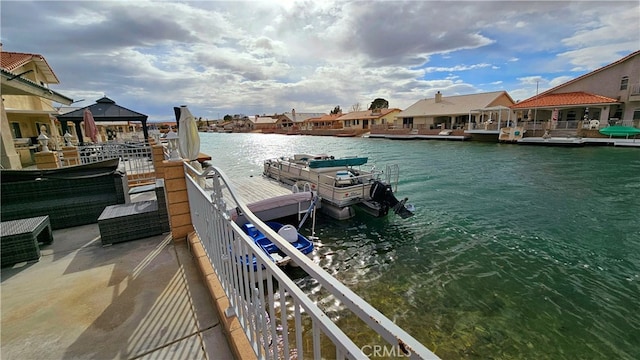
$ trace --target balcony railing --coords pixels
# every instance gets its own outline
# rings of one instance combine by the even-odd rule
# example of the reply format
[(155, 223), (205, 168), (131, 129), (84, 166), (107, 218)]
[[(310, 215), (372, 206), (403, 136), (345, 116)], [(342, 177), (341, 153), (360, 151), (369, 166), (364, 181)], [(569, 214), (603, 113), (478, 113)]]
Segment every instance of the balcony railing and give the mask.
[(201, 172), (185, 163), (186, 176), (192, 223), (205, 249), (212, 266), (229, 300), (228, 316), (236, 316), (259, 359), (315, 358), (358, 359), (366, 358), (366, 354), (291, 279), (261, 251), (248, 235), (233, 221), (230, 209), (240, 211), (258, 230), (264, 234), (336, 299), (388, 343), (387, 352), (414, 359), (437, 359), (436, 355), (429, 350), (295, 248), (255, 216), (238, 197), (225, 174), (218, 168), (210, 167)]
[[(77, 146), (80, 164), (86, 164), (109, 159), (117, 158), (121, 159), (126, 171), (128, 179), (130, 184), (144, 184), (154, 182), (156, 177), (155, 170), (152, 159), (152, 150), (150, 145), (145, 142), (122, 143), (118, 142), (106, 142), (89, 145), (85, 145)], [(64, 165), (71, 165), (69, 159), (65, 159), (62, 151), (58, 151)]]

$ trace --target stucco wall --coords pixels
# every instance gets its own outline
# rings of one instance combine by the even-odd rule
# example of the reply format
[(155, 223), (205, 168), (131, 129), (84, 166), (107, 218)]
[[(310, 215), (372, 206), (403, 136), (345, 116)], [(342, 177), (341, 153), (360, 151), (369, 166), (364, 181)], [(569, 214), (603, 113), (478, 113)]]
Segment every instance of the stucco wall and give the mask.
[[(640, 55), (637, 55), (632, 58), (624, 62), (590, 75), (582, 79), (562, 87), (554, 93), (576, 92), (581, 91), (601, 95), (612, 98), (617, 99), (625, 104), (622, 119), (632, 119), (634, 110), (640, 110), (640, 101), (636, 101), (632, 102), (628, 101), (630, 91), (633, 85), (637, 85), (640, 78)], [(628, 85), (626, 90), (620, 90), (621, 81), (623, 76), (628, 76)], [(613, 116), (613, 112), (609, 115)]]

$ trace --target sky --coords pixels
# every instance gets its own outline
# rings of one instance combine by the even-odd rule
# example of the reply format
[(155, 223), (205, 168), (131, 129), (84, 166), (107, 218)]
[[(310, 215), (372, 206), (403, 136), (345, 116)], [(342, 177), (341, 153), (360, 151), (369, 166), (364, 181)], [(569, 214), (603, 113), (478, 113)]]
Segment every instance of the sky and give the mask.
[(430, 98), (439, 90), (444, 97), (505, 90), (517, 102), (615, 61), (640, 49), (640, 1), (632, 1), (191, 1), (26, 1), (4, 0), (0, 4), (0, 38), (4, 51), (42, 54), (60, 81), (49, 88), (78, 101), (72, 105), (84, 108), (105, 95), (126, 108), (148, 115), (150, 121), (175, 121), (173, 106), (187, 105), (195, 117), (211, 120), (234, 114), (269, 115), (295, 110), (299, 113), (328, 113), (338, 105), (345, 113), (357, 109), (366, 110), (375, 98), (384, 98), (392, 108), (405, 109), (421, 99)]

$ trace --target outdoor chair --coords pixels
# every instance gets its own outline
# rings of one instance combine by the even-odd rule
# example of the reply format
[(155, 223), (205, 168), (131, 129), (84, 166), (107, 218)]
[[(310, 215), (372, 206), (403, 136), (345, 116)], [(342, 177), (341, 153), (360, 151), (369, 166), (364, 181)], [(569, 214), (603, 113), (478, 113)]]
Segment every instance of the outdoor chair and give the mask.
[(98, 223), (101, 237), (101, 241), (103, 245), (107, 245), (159, 235), (170, 231), (164, 179), (157, 179), (154, 188), (156, 199), (108, 206), (104, 210), (98, 219)]

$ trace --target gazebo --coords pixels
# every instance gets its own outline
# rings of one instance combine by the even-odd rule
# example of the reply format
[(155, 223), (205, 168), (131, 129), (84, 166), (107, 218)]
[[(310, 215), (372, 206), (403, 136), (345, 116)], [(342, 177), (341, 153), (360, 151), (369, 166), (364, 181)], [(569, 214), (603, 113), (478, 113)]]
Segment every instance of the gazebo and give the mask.
[(57, 117), (61, 124), (63, 134), (68, 131), (67, 122), (72, 121), (75, 125), (79, 143), (84, 143), (82, 132), (81, 123), (83, 119), (84, 110), (89, 108), (96, 122), (133, 121), (139, 121), (142, 123), (144, 139), (148, 140), (147, 120), (148, 116), (131, 110), (118, 105), (112, 100), (105, 96), (95, 102), (95, 104), (75, 110)]

